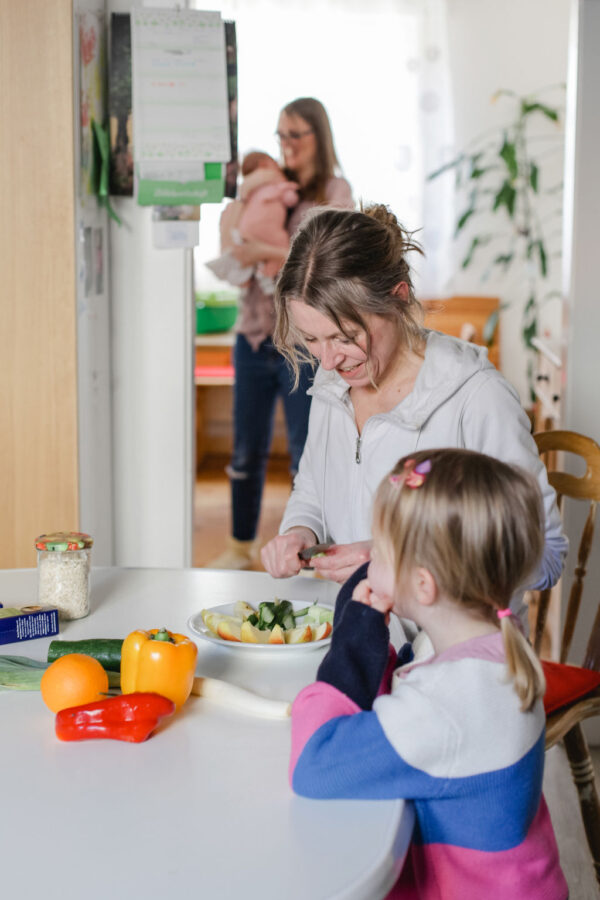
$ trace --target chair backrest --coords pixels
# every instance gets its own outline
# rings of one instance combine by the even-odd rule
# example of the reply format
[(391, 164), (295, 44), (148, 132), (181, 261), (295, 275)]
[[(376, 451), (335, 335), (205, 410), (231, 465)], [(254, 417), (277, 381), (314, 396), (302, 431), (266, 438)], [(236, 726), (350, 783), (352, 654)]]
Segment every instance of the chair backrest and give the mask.
[[(577, 552), (577, 560), (567, 606), (560, 647), (560, 662), (567, 661), (580, 607), (587, 564), (592, 545), (597, 504), (600, 499), (600, 447), (593, 439), (575, 432), (560, 430), (550, 431), (533, 434), (539, 452), (547, 465), (549, 483), (556, 489), (559, 507), (563, 511), (563, 497), (589, 502), (589, 510), (583, 529)], [(584, 668), (600, 670), (600, 608), (599, 604), (583, 663)], [(534, 647), (539, 654), (550, 598), (550, 590), (541, 592), (534, 636)], [(587, 468), (582, 476), (576, 476), (557, 468), (558, 454), (564, 452), (574, 454), (584, 460)]]
[[(499, 319), (500, 301), (498, 297), (484, 296), (456, 296), (436, 300), (420, 299), (425, 313), (425, 326), (488, 347), (488, 357), (496, 367), (500, 368), (499, 348), (500, 344), (500, 330)], [(486, 339), (489, 326), (492, 322), (496, 323), (492, 329), (491, 343)]]

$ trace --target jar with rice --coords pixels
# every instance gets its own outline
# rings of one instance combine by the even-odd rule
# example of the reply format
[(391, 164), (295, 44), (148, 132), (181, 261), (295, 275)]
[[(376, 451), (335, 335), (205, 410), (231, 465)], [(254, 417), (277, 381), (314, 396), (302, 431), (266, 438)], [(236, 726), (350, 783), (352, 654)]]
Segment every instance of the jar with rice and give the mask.
[(38, 571), (38, 603), (42, 606), (56, 607), (62, 620), (76, 619), (86, 616), (89, 612), (89, 597), (90, 593), (89, 578), (90, 573), (92, 538), (87, 534), (76, 532), (59, 532), (39, 536), (36, 540)]

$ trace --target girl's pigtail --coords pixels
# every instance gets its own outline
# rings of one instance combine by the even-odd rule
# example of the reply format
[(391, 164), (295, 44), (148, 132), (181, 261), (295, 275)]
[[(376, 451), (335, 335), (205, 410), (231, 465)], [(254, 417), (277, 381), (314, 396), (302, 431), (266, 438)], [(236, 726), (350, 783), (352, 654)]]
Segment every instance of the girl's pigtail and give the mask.
[(533, 649), (520, 630), (512, 615), (500, 615), (506, 611), (501, 609), (499, 613), (501, 630), (503, 639), (508, 670), (512, 678), (516, 692), (521, 701), (521, 711), (530, 711), (537, 700), (543, 698), (546, 688), (544, 675), (540, 662)]

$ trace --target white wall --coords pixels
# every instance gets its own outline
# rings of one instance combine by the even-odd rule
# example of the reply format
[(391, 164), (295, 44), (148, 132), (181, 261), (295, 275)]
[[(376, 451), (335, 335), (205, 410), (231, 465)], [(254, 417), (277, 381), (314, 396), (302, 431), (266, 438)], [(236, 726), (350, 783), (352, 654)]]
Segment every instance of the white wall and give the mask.
[[(455, 151), (460, 151), (475, 137), (488, 129), (498, 129), (506, 122), (511, 110), (510, 103), (502, 100), (492, 103), (492, 95), (499, 89), (507, 89), (523, 95), (566, 81), (568, 32), (570, 0), (475, 0), (448, 0), (449, 41), (455, 128)], [(525, 368), (520, 331), (521, 324), (520, 305), (523, 294), (523, 274), (514, 270), (506, 277), (497, 274), (485, 282), (480, 279), (486, 267), (479, 261), (488, 258), (484, 251), (466, 271), (459, 268), (472, 235), (486, 230), (497, 231), (499, 219), (491, 214), (478, 220), (465, 230), (465, 237), (455, 243), (456, 273), (449, 286), (452, 293), (463, 293), (496, 295), (512, 305), (503, 313), (501, 349), (503, 373), (515, 384), (523, 401), (527, 399)], [(544, 311), (544, 325), (554, 335), (561, 324), (560, 300), (550, 302)], [(546, 185), (561, 182), (563, 159), (560, 151), (547, 162)], [(561, 260), (554, 260), (547, 289), (561, 289)], [(550, 134), (555, 127), (538, 115), (535, 124), (535, 133)], [(554, 234), (554, 246), (560, 245), (560, 219), (556, 218), (548, 227)], [(565, 97), (561, 91), (550, 91), (541, 98), (550, 104)], [(456, 212), (463, 212), (463, 204)]]
[[(114, 558), (112, 448), (112, 415), (111, 406), (109, 245), (107, 213), (99, 204), (96, 197), (88, 193), (81, 173), (80, 78), (79, 26), (80, 15), (94, 12), (104, 24), (104, 0), (75, 0), (73, 5), (74, 21), (73, 35), (74, 49), (74, 109), (76, 208), (76, 257), (78, 388), (79, 500), (79, 528), (94, 538), (93, 559), (95, 565), (112, 565)], [(98, 251), (92, 244), (101, 236), (102, 250)], [(94, 252), (86, 257), (86, 236)]]
[[(600, 109), (596, 90), (600, 81), (600, 2), (596, 0), (573, 0), (569, 82), (569, 125), (565, 179), (565, 290), (568, 299), (565, 324), (566, 354), (566, 389), (564, 427), (589, 435), (600, 444), (600, 417), (598, 347), (600, 332), (600, 305), (598, 298), (597, 256), (600, 239), (600, 181), (598, 177), (598, 148), (600, 144)], [(572, 660), (581, 662), (600, 597), (600, 523), (598, 519), (583, 596), (581, 620), (573, 642)], [(585, 518), (585, 510), (574, 504), (567, 508), (566, 523), (567, 531), (573, 543), (578, 542)], [(600, 745), (600, 723), (596, 722), (587, 729), (588, 738)], [(567, 564), (568, 583), (572, 578), (576, 558), (573, 546)]]
[[(192, 293), (191, 250), (154, 250), (152, 238), (151, 208), (139, 207), (132, 198), (111, 198), (123, 226), (110, 222), (111, 269), (111, 329), (113, 426), (115, 565), (129, 566), (179, 567), (191, 565), (193, 488), (195, 467), (194, 451), (193, 358), (194, 312)], [(108, 0), (107, 12), (130, 12), (131, 4), (125, 0)]]

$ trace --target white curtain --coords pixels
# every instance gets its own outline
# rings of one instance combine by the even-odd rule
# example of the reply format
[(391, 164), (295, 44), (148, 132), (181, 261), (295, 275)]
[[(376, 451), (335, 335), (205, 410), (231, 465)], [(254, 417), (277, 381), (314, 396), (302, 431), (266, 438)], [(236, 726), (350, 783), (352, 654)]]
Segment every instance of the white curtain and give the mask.
[[(447, 178), (428, 183), (425, 176), (448, 158), (453, 138), (445, 16), (446, 0), (219, 0), (209, 5), (236, 23), (238, 54), (239, 144), (240, 156), (251, 149), (262, 149), (277, 157), (278, 149), (274, 136), (280, 108), (300, 95), (320, 98), (329, 112), (342, 171), (351, 184), (356, 202), (376, 201), (388, 204), (405, 227), (416, 232), (427, 253), (425, 261), (411, 260), (417, 270), (417, 290), (422, 297), (442, 295), (450, 272), (447, 256), (452, 215), (451, 199), (443, 194), (450, 189)], [(201, 211), (200, 244), (195, 253), (195, 288), (208, 291), (223, 287), (202, 263), (218, 254), (218, 220), (223, 205), (204, 205)], [(207, 6), (196, 0), (196, 9)]]

